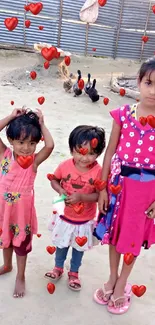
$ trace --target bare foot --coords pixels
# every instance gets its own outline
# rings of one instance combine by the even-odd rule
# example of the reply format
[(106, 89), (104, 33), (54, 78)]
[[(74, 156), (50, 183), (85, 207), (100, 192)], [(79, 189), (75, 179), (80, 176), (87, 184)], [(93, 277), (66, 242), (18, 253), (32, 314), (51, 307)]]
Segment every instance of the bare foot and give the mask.
[(114, 278), (110, 277), (107, 283), (104, 284), (104, 289), (98, 289), (96, 295), (97, 293), (97, 297), (99, 300), (103, 300), (105, 302), (109, 301), (110, 297), (113, 292), (115, 285), (117, 281), (118, 277)]
[(0, 275), (2, 275), (8, 273), (12, 271), (12, 266), (6, 266), (4, 265), (0, 267)]
[(17, 277), (19, 276), (17, 276), (15, 284), (15, 287), (13, 295), (14, 298), (18, 298), (18, 297), (22, 298), (25, 294), (25, 278), (21, 279)]
[[(125, 290), (125, 286), (123, 285), (122, 284), (119, 278), (116, 283), (116, 284), (113, 295), (114, 300), (116, 300), (115, 305), (116, 307), (120, 308), (124, 306), (125, 298), (124, 300), (125, 296), (124, 297)], [(114, 305), (112, 301), (110, 300), (108, 305), (111, 306), (113, 306)], [(122, 297), (119, 299), (117, 298)]]

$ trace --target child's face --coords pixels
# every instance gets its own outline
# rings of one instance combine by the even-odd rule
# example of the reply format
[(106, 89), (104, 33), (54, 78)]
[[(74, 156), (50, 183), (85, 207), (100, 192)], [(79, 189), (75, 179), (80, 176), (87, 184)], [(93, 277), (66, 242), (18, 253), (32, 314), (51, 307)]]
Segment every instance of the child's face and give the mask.
[(141, 102), (145, 103), (143, 104), (151, 108), (153, 107), (155, 110), (155, 71), (152, 71), (151, 74), (149, 70), (148, 72), (143, 78), (141, 82), (138, 82), (140, 92)]
[(16, 155), (21, 156), (27, 156), (31, 155), (35, 152), (37, 143), (31, 140), (31, 137), (28, 138), (23, 140), (22, 138), (18, 140), (13, 140), (9, 139), (10, 144), (13, 146), (13, 150)]
[(76, 164), (82, 169), (82, 168), (86, 168), (90, 165), (94, 163), (97, 158), (98, 155), (94, 153), (91, 147), (89, 141), (88, 143), (82, 144), (82, 148), (84, 148), (88, 150), (88, 152), (84, 155), (79, 152), (78, 151), (78, 147), (77, 150), (75, 149), (73, 149), (72, 155)]

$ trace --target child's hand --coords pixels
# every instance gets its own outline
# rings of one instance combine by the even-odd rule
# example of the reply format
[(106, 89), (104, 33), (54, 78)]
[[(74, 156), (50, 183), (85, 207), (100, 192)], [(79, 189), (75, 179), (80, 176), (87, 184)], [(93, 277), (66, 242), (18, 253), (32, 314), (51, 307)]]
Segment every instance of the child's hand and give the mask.
[(27, 109), (22, 108), (20, 109), (14, 109), (11, 114), (11, 119), (13, 119), (21, 115), (25, 114), (26, 110)]
[(146, 215), (147, 213), (148, 218), (152, 219), (155, 218), (155, 201), (154, 201), (145, 212)]
[(108, 213), (107, 212), (108, 206), (108, 194), (106, 189), (104, 189), (104, 190), (100, 192), (98, 202), (98, 207), (100, 212), (104, 214)]
[(60, 196), (64, 194), (65, 195), (67, 196), (67, 192), (62, 188), (60, 188), (59, 193)]
[(39, 123), (41, 127), (44, 123), (44, 118), (41, 110), (39, 108), (38, 110), (37, 108), (36, 113), (39, 119)]
[(75, 204), (81, 201), (81, 194), (79, 193), (75, 193), (71, 194), (71, 195), (67, 197), (65, 201), (67, 205), (70, 204), (68, 205), (72, 204)]

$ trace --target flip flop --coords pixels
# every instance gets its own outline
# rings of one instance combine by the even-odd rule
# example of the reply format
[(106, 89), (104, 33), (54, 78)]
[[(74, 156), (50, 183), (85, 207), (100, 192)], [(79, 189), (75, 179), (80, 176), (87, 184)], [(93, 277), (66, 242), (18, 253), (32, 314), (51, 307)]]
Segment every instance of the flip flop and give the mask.
[[(115, 300), (113, 296), (113, 294), (110, 299), (113, 303), (113, 306), (107, 306), (107, 309), (109, 313), (120, 315), (126, 313), (128, 310), (130, 306), (131, 302), (132, 288), (131, 284), (127, 284), (124, 296), (116, 298)], [(117, 307), (116, 304), (116, 302), (120, 299), (124, 299), (124, 305), (121, 307)]]
[[(103, 292), (104, 298), (106, 295), (110, 295), (111, 298), (112, 293), (113, 295), (113, 290), (106, 291), (105, 288), (105, 283), (103, 289), (101, 288), (96, 290), (93, 297), (95, 302), (101, 305), (108, 305), (108, 303), (110, 299), (110, 297), (107, 301), (104, 301), (104, 299), (99, 299), (98, 296), (99, 291), (102, 290)], [(132, 287), (131, 285), (127, 283), (126, 287), (125, 288), (125, 296), (126, 294), (128, 295), (131, 291), (131, 287)]]
[[(95, 302), (101, 305), (107, 305), (109, 300), (110, 300), (110, 297), (107, 301), (103, 301), (105, 300), (103, 299), (105, 297), (107, 296), (105, 295), (110, 295), (111, 298), (111, 296), (113, 292), (113, 290), (110, 290), (106, 291), (105, 288), (105, 283), (103, 287), (104, 288), (97, 289), (95, 292), (93, 297)], [(99, 300), (98, 295), (100, 290), (104, 291), (103, 292), (103, 298)]]

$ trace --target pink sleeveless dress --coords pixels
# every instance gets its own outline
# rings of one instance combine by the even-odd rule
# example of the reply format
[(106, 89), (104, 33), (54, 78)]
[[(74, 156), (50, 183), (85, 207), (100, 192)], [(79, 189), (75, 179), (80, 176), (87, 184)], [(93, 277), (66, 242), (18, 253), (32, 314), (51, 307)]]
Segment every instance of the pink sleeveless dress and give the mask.
[[(37, 224), (36, 213), (34, 205), (34, 182), (36, 174), (33, 170), (33, 165), (26, 169), (24, 169), (14, 160), (13, 153), (10, 148), (7, 148), (4, 153), (4, 157), (0, 163), (0, 248), (8, 248), (11, 244), (16, 247), (20, 247), (23, 241), (25, 241), (27, 235), (31, 235), (31, 240), (33, 235), (37, 233)], [(28, 250), (31, 244), (31, 241), (26, 248)]]

